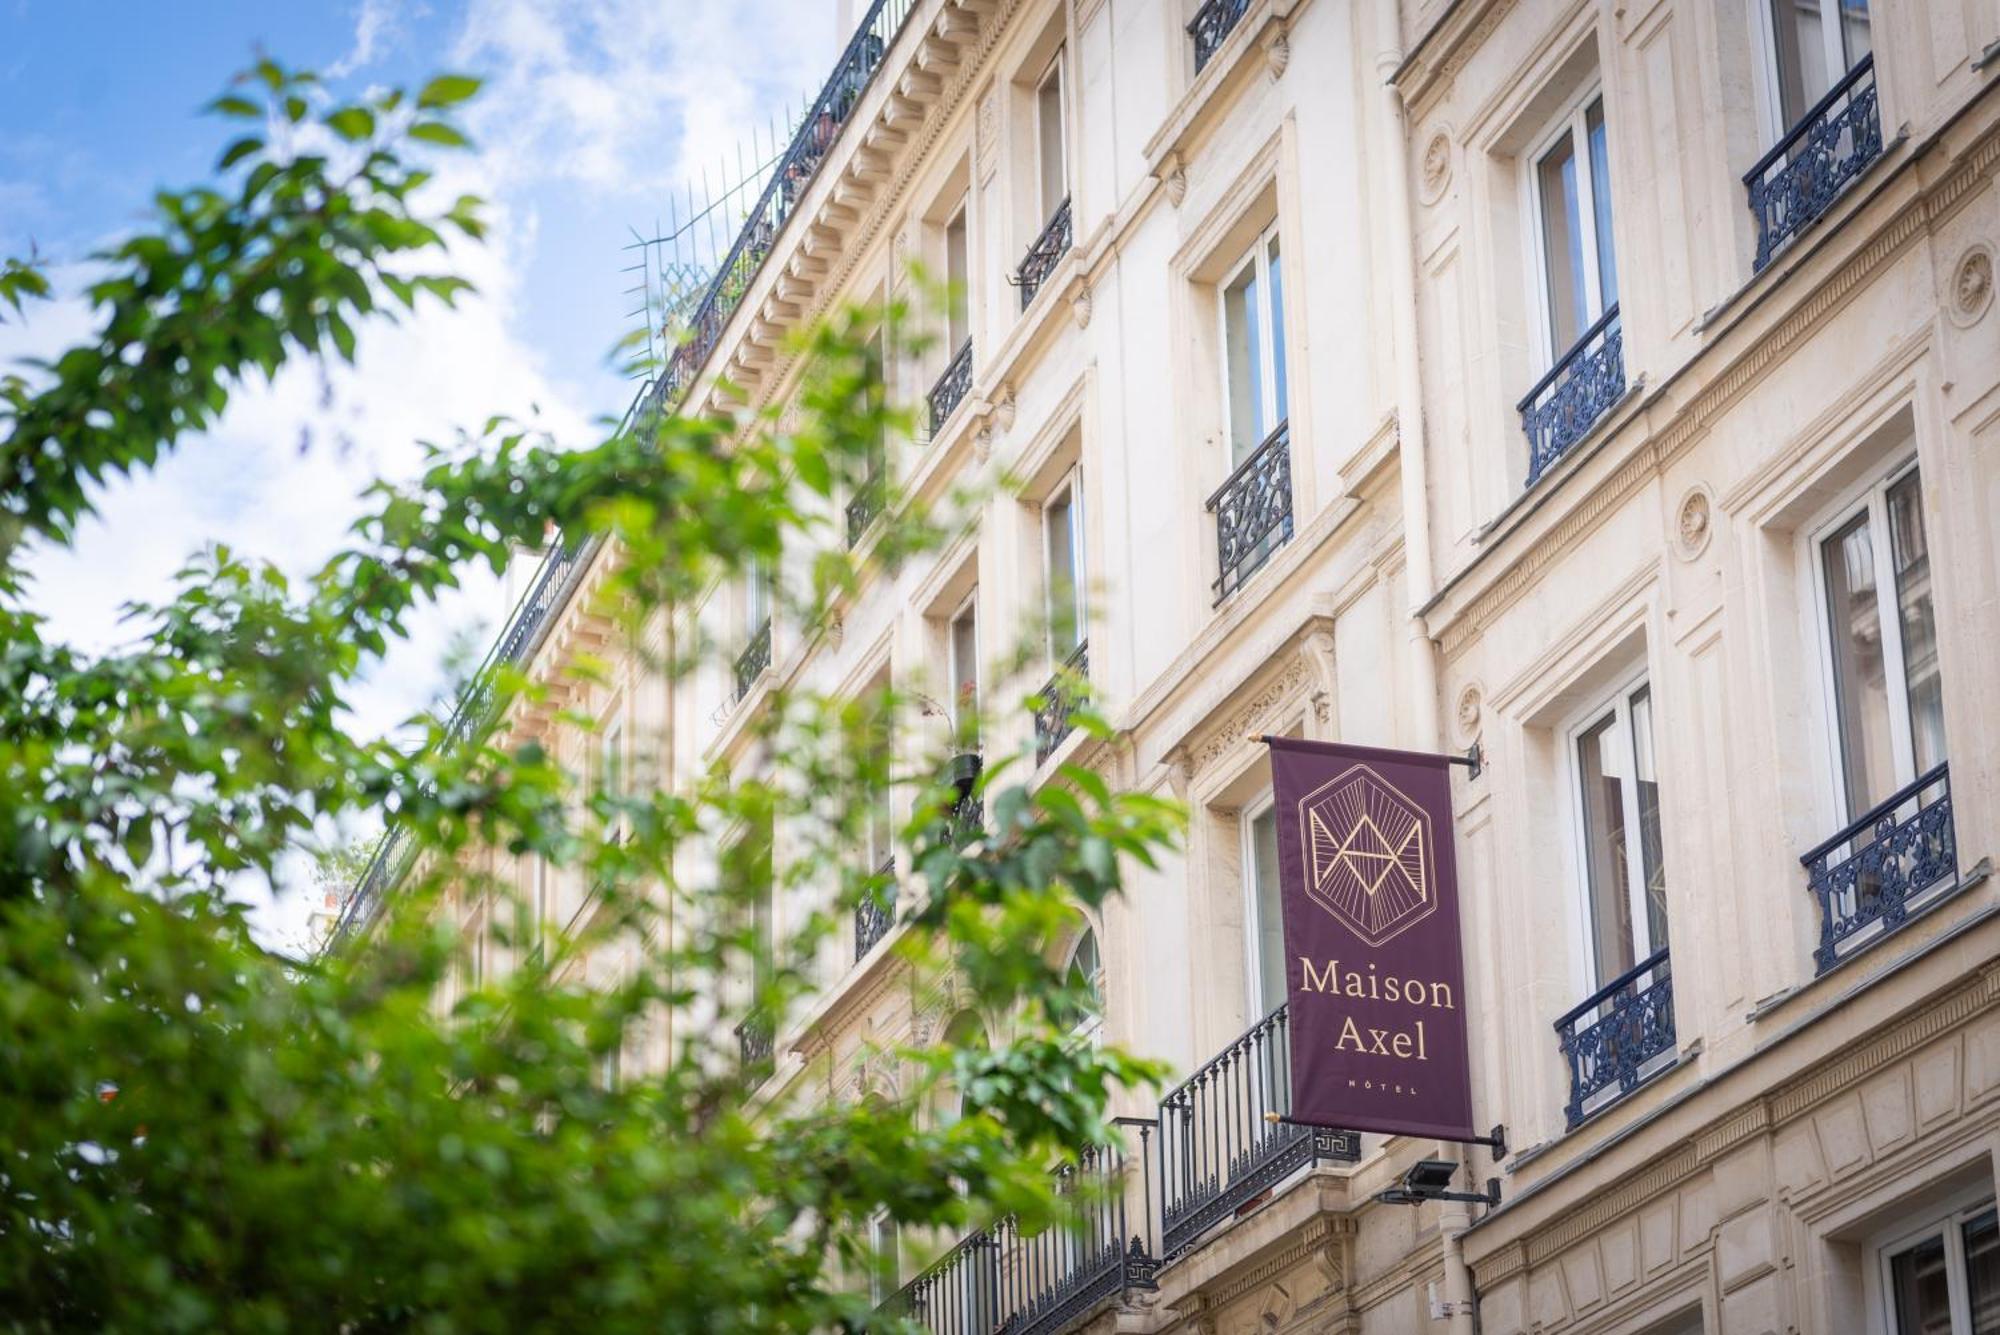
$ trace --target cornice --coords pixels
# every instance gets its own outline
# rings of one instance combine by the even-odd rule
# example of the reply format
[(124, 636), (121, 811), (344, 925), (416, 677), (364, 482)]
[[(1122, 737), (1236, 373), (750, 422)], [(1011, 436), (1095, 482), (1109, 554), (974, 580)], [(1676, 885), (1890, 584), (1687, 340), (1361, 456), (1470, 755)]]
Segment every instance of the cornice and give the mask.
[(1420, 121), (1431, 103), (1448, 92), (1460, 71), (1515, 6), (1516, 0), (1458, 0), (1419, 38), (1389, 80), (1400, 95), (1413, 123)]

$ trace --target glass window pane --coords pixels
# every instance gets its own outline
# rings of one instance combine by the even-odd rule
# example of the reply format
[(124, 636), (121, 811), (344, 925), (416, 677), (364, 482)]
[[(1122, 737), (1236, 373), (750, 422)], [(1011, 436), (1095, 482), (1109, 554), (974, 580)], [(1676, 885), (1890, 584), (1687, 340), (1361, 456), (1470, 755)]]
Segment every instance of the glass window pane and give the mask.
[(1077, 614), (1073, 489), (1067, 487), (1044, 507), (1044, 534), (1047, 584), (1046, 595), (1050, 652), (1052, 659), (1059, 661), (1068, 655), (1080, 640), (1081, 628)]
[(1881, 614), (1877, 594), (1871, 527), (1867, 514), (1861, 514), (1824, 543), (1823, 557), (1843, 782), (1851, 819), (1889, 795), (1896, 787), (1890, 728)]
[(1785, 127), (1795, 126), (1831, 86), (1827, 73), (1820, 0), (1771, 0), (1772, 29), (1781, 115)]
[(1252, 927), (1255, 934), (1258, 971), (1257, 992), (1260, 1016), (1270, 1013), (1286, 1000), (1286, 978), (1282, 916), (1278, 869), (1277, 823), (1274, 810), (1267, 810), (1253, 819), (1251, 825), (1252, 885), (1256, 920)]
[(1639, 835), (1646, 910), (1646, 954), (1652, 954), (1668, 945), (1667, 910), (1658, 777), (1654, 749), (1649, 688), (1642, 688), (1631, 696), (1629, 706), (1639, 827)]
[(1227, 285), (1224, 292), (1225, 373), (1232, 466), (1239, 464), (1254, 451), (1265, 435), (1261, 396), (1262, 376), (1259, 316), (1261, 301), (1254, 258)]
[(1971, 1335), (2000, 1335), (2000, 1218), (1992, 1208), (1965, 1223), (1962, 1232), (1966, 1269), (1966, 1287), (1970, 1317)]
[(1872, 51), (1872, 39), (1869, 0), (1835, 0), (1839, 7), (1844, 57), (1849, 70)]
[(1590, 905), (1593, 960), (1599, 987), (1630, 969), (1636, 962), (1627, 867), (1623, 785), (1631, 771), (1613, 715), (1608, 715), (1577, 738), (1577, 753), (1581, 792), (1585, 871)]
[(1284, 312), (1281, 260), (1278, 237), (1270, 237), (1267, 249), (1270, 298), (1270, 339), (1274, 377), (1272, 429), (1279, 423), (1288, 420), (1288, 398)]
[(1943, 1236), (1929, 1239), (1893, 1257), (1890, 1262), (1896, 1335), (1953, 1335), (1949, 1303), (1946, 1254)]
[(1608, 133), (1605, 125), (1603, 104), (1601, 100), (1592, 104), (1585, 117), (1589, 148), (1595, 236), (1601, 303), (1591, 314), (1593, 321), (1618, 302), (1615, 250), (1612, 228), (1612, 199), (1608, 153)]
[(1567, 134), (1538, 164), (1542, 238), (1547, 278), (1552, 357), (1559, 358), (1573, 346), (1588, 323), (1578, 184), (1574, 144)]
[(1945, 760), (1945, 739), (1936, 627), (1919, 477), (1914, 471), (1889, 490), (1887, 504), (1914, 759), (1917, 773), (1924, 772)]
[(948, 287), (947, 348), (943, 354), (948, 358), (955, 354), (969, 335), (968, 300), (969, 269), (966, 213), (961, 210), (948, 224), (946, 230), (946, 279)]
[(1059, 62), (1050, 72), (1038, 91), (1037, 100), (1040, 181), (1042, 220), (1051, 218), (1066, 194), (1065, 151), (1062, 117), (1063, 92)]
[(950, 636), (950, 669), (952, 676), (952, 693), (956, 714), (955, 721), (963, 741), (969, 743), (976, 739), (980, 688), (975, 608), (969, 607), (952, 621)]

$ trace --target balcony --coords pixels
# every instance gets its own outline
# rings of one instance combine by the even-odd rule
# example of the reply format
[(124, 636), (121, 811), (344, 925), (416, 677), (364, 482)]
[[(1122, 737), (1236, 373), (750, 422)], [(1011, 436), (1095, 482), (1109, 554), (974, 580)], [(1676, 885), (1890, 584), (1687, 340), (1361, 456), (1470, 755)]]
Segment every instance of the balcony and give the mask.
[(1826, 213), (1836, 199), (1884, 151), (1873, 61), (1871, 54), (1861, 60), (1743, 177), (1759, 235), (1753, 268), (1759, 271), (1785, 246)]
[(774, 1030), (770, 1020), (752, 1015), (736, 1026), (734, 1033), (738, 1041), (740, 1063), (744, 1073), (760, 1073), (772, 1063), (774, 1048)]
[(861, 538), (883, 510), (886, 498), (886, 481), (882, 473), (874, 470), (856, 486), (844, 512), (846, 540), (849, 550), (858, 546)]
[(1281, 1004), (1165, 1097), (1159, 1106), (1161, 1211), (1160, 1258), (1164, 1264), (1188, 1250), (1214, 1225), (1227, 1219), (1299, 1169), (1316, 1162), (1355, 1162), (1360, 1152), (1359, 1134), (1266, 1120), (1266, 1113), (1288, 1114), (1292, 1108), (1287, 1007)]
[(929, 421), (931, 436), (935, 438), (968, 393), (972, 379), (972, 343), (969, 336), (957, 350), (928, 395)]
[(1057, 264), (1072, 247), (1072, 213), (1070, 197), (1065, 197), (1055, 210), (1041, 232), (1028, 249), (1012, 280), (1020, 292), (1022, 310), (1026, 311)]
[(879, 1308), (886, 1315), (917, 1322), (939, 1335), (1053, 1335), (1126, 1289), (1153, 1289), (1157, 1265), (1140, 1236), (1128, 1227), (1126, 1159), (1115, 1147), (1091, 1147), (1055, 1174), (1057, 1194), (1073, 1204), (1073, 1219), (1030, 1236), (1011, 1218), (967, 1236)]
[(1042, 703), (1035, 713), (1036, 766), (1045, 764), (1071, 730), (1073, 711), (1087, 693), (1089, 668), (1088, 661), (1088, 646), (1086, 641), (1076, 646), (1039, 694)]
[(1206, 508), (1216, 516), (1219, 572), (1214, 584), (1216, 606), (1230, 596), (1294, 535), (1288, 423), (1282, 423), (1231, 474), (1207, 502)]
[(854, 959), (858, 964), (886, 937), (895, 924), (894, 898), (895, 894), (895, 860), (892, 853), (875, 871), (875, 882), (863, 894), (854, 909)]
[(1822, 974), (1856, 951), (1900, 928), (1915, 910), (1951, 891), (1957, 880), (1954, 823), (1947, 765), (1940, 764), (1801, 857), (1821, 913), (1821, 940), (1815, 952), (1816, 971)]
[(1565, 1109), (1568, 1126), (1573, 1129), (1606, 1106), (1626, 1096), (1666, 1067), (1677, 1048), (1669, 954), (1665, 947), (1607, 985), (1557, 1021), (1555, 1027), (1570, 1073), (1570, 1096)]
[(1625, 392), (1626, 384), (1622, 353), (1622, 332), (1618, 307), (1614, 303), (1518, 404), (1529, 451), (1529, 469), (1525, 486), (1531, 488), (1546, 471), (1591, 430)]
[(771, 666), (771, 623), (767, 617), (750, 637), (748, 642), (736, 659), (733, 670), (735, 693), (734, 699), (739, 702), (748, 695), (761, 675)]
[(1248, 10), (1250, 0), (1207, 0), (1186, 28), (1193, 42), (1195, 71), (1199, 74)]
[(968, 751), (953, 756), (947, 769), (946, 780), (957, 794), (947, 814), (951, 837), (956, 842), (963, 842), (978, 837), (983, 831), (983, 800), (978, 788), (978, 781), (983, 771), (983, 757), (977, 752)]

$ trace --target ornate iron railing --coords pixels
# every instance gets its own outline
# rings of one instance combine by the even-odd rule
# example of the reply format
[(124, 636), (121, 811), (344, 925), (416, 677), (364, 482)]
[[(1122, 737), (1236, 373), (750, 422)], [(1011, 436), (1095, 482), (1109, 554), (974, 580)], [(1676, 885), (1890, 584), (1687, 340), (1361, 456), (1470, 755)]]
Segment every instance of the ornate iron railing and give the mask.
[(682, 342), (675, 348), (661, 374), (658, 389), (660, 404), (671, 407), (686, 393), (720, 340), (725, 328), (838, 137), (840, 130), (861, 98), (908, 15), (916, 8), (916, 0), (874, 0), (775, 167), (759, 199), (749, 210), (741, 230), (688, 319)]
[(1834, 200), (1882, 154), (1883, 142), (1872, 53), (1860, 59), (1743, 178), (1759, 233), (1754, 268), (1761, 271), (1779, 250), (1827, 212)]
[(895, 923), (895, 858), (891, 853), (875, 871), (875, 879), (880, 883), (865, 890), (854, 908), (854, 958), (857, 963), (867, 956), (889, 933)]
[(1160, 1102), (1161, 1261), (1172, 1260), (1193, 1245), (1208, 1229), (1232, 1215), (1300, 1168), (1317, 1161), (1352, 1162), (1359, 1157), (1359, 1134), (1267, 1120), (1266, 1113), (1290, 1114), (1292, 1099), (1287, 1005), (1281, 1005), (1247, 1030)]
[(748, 694), (759, 678), (770, 667), (772, 647), (770, 619), (766, 618), (752, 635), (736, 659), (733, 667), (735, 698), (739, 702)]
[(1088, 642), (1081, 642), (1073, 649), (1040, 693), (1041, 704), (1035, 711), (1034, 721), (1037, 767), (1047, 761), (1071, 730), (1073, 711), (1087, 694), (1089, 670)]
[(961, 345), (928, 394), (929, 422), (932, 437), (936, 436), (968, 393), (972, 380), (972, 341), (968, 337)]
[(1230, 475), (1205, 505), (1216, 516), (1218, 563), (1214, 602), (1218, 605), (1239, 587), (1293, 536), (1293, 512), (1288, 423), (1281, 423)]
[(1662, 948), (1557, 1020), (1554, 1026), (1570, 1071), (1570, 1096), (1565, 1108), (1568, 1127), (1575, 1128), (1591, 1114), (1637, 1088), (1653, 1073), (1655, 1060), (1675, 1050), (1676, 1039), (1669, 951)]
[(1126, 1160), (1116, 1147), (1090, 1147), (1056, 1173), (1056, 1189), (1073, 1214), (1070, 1219), (1029, 1235), (1011, 1217), (969, 1235), (882, 1305), (883, 1313), (917, 1321), (939, 1335), (1052, 1335), (1114, 1295), (1130, 1289), (1153, 1289), (1158, 1265), (1141, 1236), (1128, 1227)]
[(1193, 41), (1196, 73), (1202, 70), (1247, 11), (1251, 0), (1207, 0), (1186, 28)]
[(740, 1062), (745, 1072), (754, 1072), (771, 1064), (774, 1052), (774, 1027), (768, 1019), (760, 1016), (752, 1016), (745, 1019), (735, 1027), (734, 1033), (738, 1041)]
[(1824, 972), (1856, 949), (1900, 928), (1911, 914), (1912, 901), (1941, 882), (1957, 878), (1954, 821), (1947, 764), (1940, 764), (1848, 825), (1845, 829), (1800, 858), (1821, 911), (1821, 936), (1815, 954), (1816, 972)]
[(885, 475), (879, 470), (873, 471), (857, 485), (845, 508), (845, 526), (847, 546), (851, 549), (859, 545), (861, 538), (884, 508), (887, 488)]
[(959, 841), (975, 838), (983, 832), (983, 800), (977, 783), (983, 770), (983, 758), (978, 752), (965, 752), (953, 756), (948, 767), (947, 779), (957, 794), (948, 814), (953, 839)]
[(1058, 263), (1072, 246), (1072, 216), (1071, 199), (1065, 196), (1027, 251), (1012, 280), (1020, 292), (1021, 306), (1026, 311)]
[(1529, 468), (1525, 486), (1532, 487), (1544, 472), (1590, 431), (1603, 415), (1624, 395), (1626, 386), (1619, 307), (1615, 303), (1579, 339), (1517, 405), (1529, 447)]

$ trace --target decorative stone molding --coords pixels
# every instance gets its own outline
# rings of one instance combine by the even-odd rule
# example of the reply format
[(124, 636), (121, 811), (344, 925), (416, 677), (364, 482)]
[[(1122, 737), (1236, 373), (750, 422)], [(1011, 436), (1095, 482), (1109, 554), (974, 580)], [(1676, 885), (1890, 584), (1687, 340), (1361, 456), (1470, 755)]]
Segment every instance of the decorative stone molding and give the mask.
[(1002, 431), (1011, 430), (1015, 422), (1017, 407), (1016, 392), (1012, 382), (1000, 385), (999, 395), (994, 405), (994, 419)]
[(1993, 303), (1995, 287), (1994, 257), (1991, 247), (1982, 242), (1969, 247), (1960, 258), (1954, 270), (1948, 302), (1948, 308), (1954, 323), (1961, 327), (1969, 327), (1983, 317)]
[(1677, 511), (1674, 539), (1676, 552), (1684, 560), (1693, 561), (1707, 549), (1712, 533), (1712, 499), (1705, 485), (1696, 485), (1683, 496)]
[(998, 167), (998, 136), (999, 95), (997, 87), (989, 87), (978, 102), (976, 126), (976, 154), (981, 181), (991, 180)]
[(1421, 202), (1428, 206), (1436, 204), (1449, 185), (1452, 173), (1452, 145), (1448, 133), (1441, 129), (1431, 136), (1425, 148), (1420, 162), (1419, 191)]
[(1160, 178), (1165, 186), (1170, 203), (1178, 209), (1185, 199), (1188, 183), (1185, 163), (1178, 152), (1169, 152), (1163, 159), (1159, 168)]
[(1305, 691), (1313, 675), (1305, 654), (1294, 652), (1287, 659), (1280, 673), (1242, 705), (1227, 715), (1222, 723), (1205, 735), (1193, 748), (1191, 766), (1193, 773), (1200, 774), (1231, 749), (1242, 744), (1246, 734), (1259, 730)]
[(1480, 684), (1473, 682), (1464, 686), (1458, 695), (1454, 711), (1453, 720), (1457, 741), (1462, 745), (1469, 746), (1481, 736), (1483, 721), (1483, 690)]
[(1073, 297), (1071, 304), (1072, 314), (1079, 328), (1087, 328), (1092, 314), (1092, 292), (1088, 284), (1084, 284)]
[(1275, 26), (1265, 39), (1263, 49), (1269, 76), (1274, 83), (1281, 78), (1288, 66), (1291, 54), (1288, 30), (1284, 24)]

